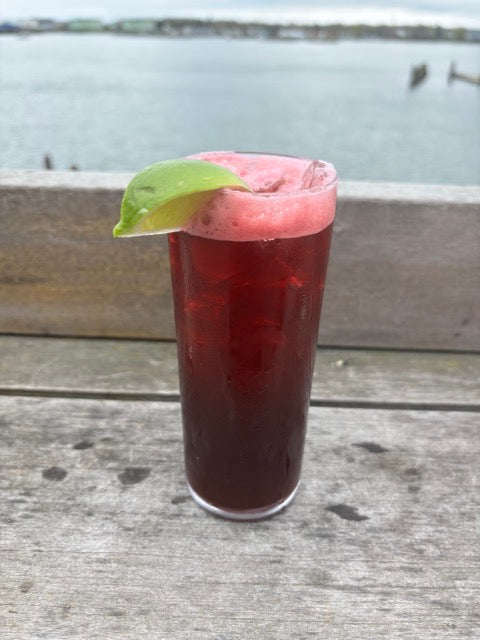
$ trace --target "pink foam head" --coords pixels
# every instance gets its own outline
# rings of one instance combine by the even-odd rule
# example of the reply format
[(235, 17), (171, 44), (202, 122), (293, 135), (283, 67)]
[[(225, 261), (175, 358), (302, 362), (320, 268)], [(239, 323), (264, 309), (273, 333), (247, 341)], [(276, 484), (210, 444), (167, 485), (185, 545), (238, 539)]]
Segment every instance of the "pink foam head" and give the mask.
[(333, 222), (335, 212), (337, 176), (333, 165), (325, 162), (285, 156), (250, 153), (220, 152), (209, 152), (191, 156), (224, 166), (240, 176), (252, 189), (254, 193), (229, 189), (220, 190), (204, 209), (191, 220), (183, 230), (189, 233), (213, 239), (243, 241), (306, 236), (319, 232)]

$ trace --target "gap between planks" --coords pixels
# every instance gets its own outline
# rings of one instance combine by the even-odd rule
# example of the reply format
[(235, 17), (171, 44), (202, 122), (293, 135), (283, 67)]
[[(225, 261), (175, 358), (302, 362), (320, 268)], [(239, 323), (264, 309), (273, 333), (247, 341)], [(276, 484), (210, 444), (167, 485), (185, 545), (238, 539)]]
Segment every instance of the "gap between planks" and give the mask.
[[(103, 392), (96, 393), (92, 391), (77, 391), (73, 390), (65, 391), (60, 390), (54, 391), (46, 389), (4, 389), (0, 387), (0, 396), (17, 397), (28, 397), (97, 400), (111, 400), (129, 402), (164, 402), (168, 403), (180, 401), (180, 395), (171, 394), (119, 393), (113, 392), (109, 393)], [(480, 413), (480, 405), (434, 403), (414, 403), (357, 401), (335, 400), (316, 400), (311, 397), (310, 406), (320, 408), (332, 408), (386, 410), (386, 411), (397, 410), (435, 411), (450, 412), (465, 412)]]

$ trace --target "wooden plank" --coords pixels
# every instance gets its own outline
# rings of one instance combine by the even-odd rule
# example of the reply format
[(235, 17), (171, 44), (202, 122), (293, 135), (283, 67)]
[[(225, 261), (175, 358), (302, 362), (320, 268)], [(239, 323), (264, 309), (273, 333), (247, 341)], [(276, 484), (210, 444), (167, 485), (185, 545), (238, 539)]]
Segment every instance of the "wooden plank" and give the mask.
[(321, 342), (325, 331), (329, 344), (348, 346), (391, 346), (405, 348), (460, 349), (478, 350), (480, 341), (480, 200), (473, 203), (480, 188), (460, 188), (419, 185), (382, 185), (358, 183), (343, 185), (335, 231), (321, 329)]
[[(187, 496), (183, 480), (179, 408), (176, 403), (134, 402), (4, 397), (0, 399), (1, 422), (0, 473), (0, 614), (3, 640), (23, 638), (102, 639), (159, 638), (209, 640), (304, 640), (308, 638), (423, 640), (476, 638), (480, 622), (480, 563), (478, 469), (480, 461), (479, 414), (467, 413), (312, 408), (302, 487), (293, 505), (278, 517), (259, 523), (234, 523), (216, 519), (199, 510)], [(122, 473), (133, 466), (145, 470), (136, 484), (123, 484)], [(363, 442), (377, 443), (382, 453), (357, 445)]]
[[(17, 336), (0, 336), (0, 392), (66, 394), (98, 396), (179, 396), (176, 343), (166, 342), (48, 338)], [(422, 406), (429, 405), (441, 406), (480, 407), (480, 355), (474, 354), (341, 349), (318, 349), (313, 379), (312, 396), (313, 403), (383, 403)]]
[(128, 180), (125, 174), (93, 174), (77, 172), (52, 175), (48, 172), (27, 172), (23, 182), (15, 178), (18, 173), (13, 172), (13, 185), (3, 183), (0, 201), (0, 219), (3, 230), (0, 239), (0, 332), (67, 335), (160, 337), (173, 335), (173, 322), (167, 252), (165, 238), (145, 238), (122, 242), (112, 238), (112, 228), (118, 217), (122, 191)]
[[(422, 185), (391, 185), (342, 182), (320, 337), (321, 345), (476, 350), (480, 342), (480, 187), (441, 187)], [(110, 230), (117, 219), (122, 190), (130, 176), (126, 174), (107, 174), (0, 171), (0, 332), (40, 334), (171, 339), (174, 333), (165, 238), (145, 238), (114, 242)]]

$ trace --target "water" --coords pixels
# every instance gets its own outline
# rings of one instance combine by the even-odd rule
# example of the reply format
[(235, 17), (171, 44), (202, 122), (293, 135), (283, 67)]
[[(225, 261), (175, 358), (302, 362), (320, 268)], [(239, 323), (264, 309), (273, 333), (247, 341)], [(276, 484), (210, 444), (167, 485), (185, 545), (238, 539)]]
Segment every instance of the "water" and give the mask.
[[(479, 45), (367, 41), (327, 43), (208, 40), (171, 40), (108, 35), (47, 34), (24, 38), (13, 36), (0, 38), (0, 166), (4, 168), (42, 168), (44, 153), (50, 154), (56, 169), (68, 169), (73, 163), (85, 170), (134, 171), (154, 161), (210, 149), (256, 150), (324, 158), (335, 163), (343, 179), (355, 179), (480, 185), (480, 88), (458, 81), (447, 85), (447, 70), (453, 59), (461, 72), (480, 73), (480, 49)], [(431, 70), (427, 81), (411, 92), (408, 88), (410, 66), (425, 61)]]

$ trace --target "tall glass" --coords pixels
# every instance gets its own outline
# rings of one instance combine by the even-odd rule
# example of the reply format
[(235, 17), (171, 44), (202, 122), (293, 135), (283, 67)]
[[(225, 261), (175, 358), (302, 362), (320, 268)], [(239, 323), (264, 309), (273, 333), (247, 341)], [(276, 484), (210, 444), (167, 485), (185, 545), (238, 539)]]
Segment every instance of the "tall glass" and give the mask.
[[(190, 492), (197, 503), (215, 514), (235, 519), (256, 519), (276, 513), (292, 500), (299, 484), (320, 313), (335, 209), (336, 177), (330, 164), (330, 169), (316, 185), (285, 192), (269, 191), (256, 194), (225, 192), (202, 213), (197, 228), (169, 235), (170, 255), (178, 349), (186, 473)], [(266, 211), (271, 219), (278, 210), (284, 216), (291, 209), (296, 221), (279, 220), (273, 237), (264, 229), (255, 231), (267, 238), (251, 239), (253, 231), (240, 232), (243, 212), (248, 216), (252, 206), (256, 217)], [(200, 225), (211, 226), (212, 218), (236, 212), (228, 233), (214, 229), (208, 238)], [(319, 219), (312, 227), (312, 217), (316, 211)], [(272, 165), (282, 158), (271, 156)]]

